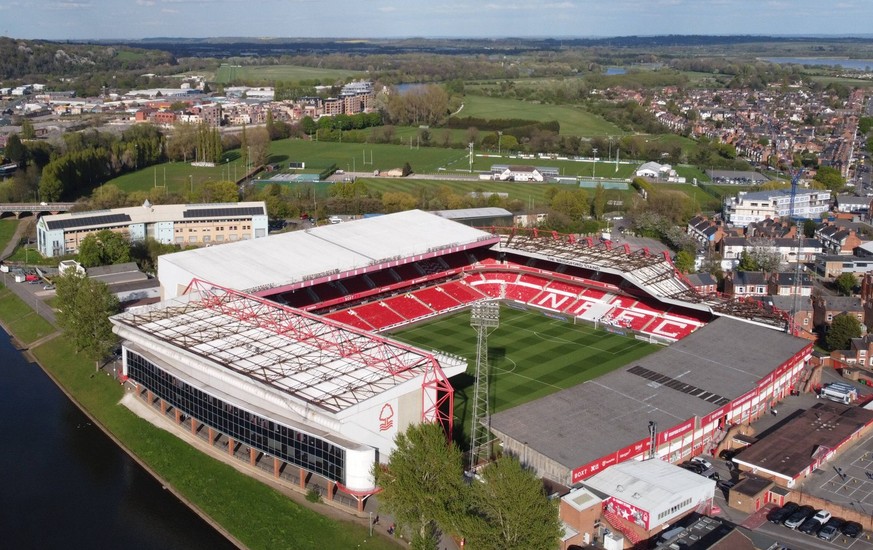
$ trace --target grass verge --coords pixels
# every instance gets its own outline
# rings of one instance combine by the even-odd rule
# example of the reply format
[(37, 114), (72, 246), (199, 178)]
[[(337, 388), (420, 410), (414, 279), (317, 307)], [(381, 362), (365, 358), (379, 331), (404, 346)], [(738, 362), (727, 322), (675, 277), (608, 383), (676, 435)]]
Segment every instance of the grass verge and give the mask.
[(0, 286), (0, 320), (13, 332), (20, 343), (27, 345), (55, 331), (54, 327), (41, 317), (24, 302), (8, 289)]

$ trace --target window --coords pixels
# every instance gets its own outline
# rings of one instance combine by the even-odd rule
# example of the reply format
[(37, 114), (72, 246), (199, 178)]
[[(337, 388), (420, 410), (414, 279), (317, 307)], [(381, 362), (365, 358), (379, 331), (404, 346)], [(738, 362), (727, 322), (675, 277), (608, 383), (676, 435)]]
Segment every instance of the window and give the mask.
[(194, 243), (198, 242), (198, 239), (196, 235), (191, 235), (193, 236), (189, 236), (189, 242)]
[(139, 355), (127, 350), (128, 373), (131, 379), (141, 384), (184, 414), (197, 420), (242, 443), (335, 481), (345, 482), (344, 472), (345, 450), (329, 441), (301, 432), (235, 406), (189, 385), (184, 381), (169, 374)]
[(209, 235), (205, 235), (203, 238), (203, 242), (206, 243), (210, 242), (211, 241), (211, 237)]

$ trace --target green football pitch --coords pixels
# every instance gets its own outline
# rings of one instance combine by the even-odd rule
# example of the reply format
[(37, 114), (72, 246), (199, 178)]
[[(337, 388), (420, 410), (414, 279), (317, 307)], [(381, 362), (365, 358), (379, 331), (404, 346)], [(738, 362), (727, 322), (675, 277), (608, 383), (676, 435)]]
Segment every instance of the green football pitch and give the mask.
[[(490, 380), (491, 412), (498, 412), (598, 377), (662, 348), (633, 338), (604, 331), (587, 324), (573, 324), (571, 319), (564, 321), (549, 317), (539, 312), (502, 307), (500, 311), (500, 326), (488, 335), (488, 351), (491, 374)], [(427, 350), (436, 350), (461, 356), (468, 360), (468, 370), (463, 374), (453, 377), (450, 381), (455, 391), (454, 409), (457, 440), (462, 444), (469, 433), (472, 412), (468, 404), (468, 396), (472, 396), (476, 361), (477, 333), (470, 325), (470, 312), (467, 310), (393, 332), (391, 337)]]

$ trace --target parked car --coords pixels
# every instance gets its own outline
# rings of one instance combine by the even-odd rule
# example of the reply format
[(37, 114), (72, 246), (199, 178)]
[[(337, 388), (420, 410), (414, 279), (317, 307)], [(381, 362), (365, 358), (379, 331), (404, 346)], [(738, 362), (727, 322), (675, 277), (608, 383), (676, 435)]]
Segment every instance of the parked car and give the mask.
[(829, 541), (833, 540), (839, 532), (844, 523), (842, 519), (832, 517), (818, 530), (818, 537), (824, 540)]
[(823, 525), (832, 518), (831, 513), (824, 509), (817, 512), (813, 518), (820, 522)]
[(800, 532), (810, 535), (815, 535), (822, 526), (822, 524), (813, 516), (803, 521), (797, 529)]
[(691, 462), (696, 463), (703, 465), (705, 469), (709, 469), (713, 468), (711, 462), (700, 456), (698, 456), (691, 459)]
[(783, 521), (783, 525), (791, 529), (796, 529), (808, 518), (815, 514), (815, 509), (810, 506), (802, 506), (790, 515)]
[(778, 524), (784, 521), (800, 507), (799, 504), (792, 502), (787, 502), (783, 507), (771, 510), (767, 517), (770, 522)]
[(840, 533), (851, 538), (856, 538), (863, 532), (863, 528), (861, 524), (857, 522), (853, 521), (848, 521), (842, 525), (840, 529)]

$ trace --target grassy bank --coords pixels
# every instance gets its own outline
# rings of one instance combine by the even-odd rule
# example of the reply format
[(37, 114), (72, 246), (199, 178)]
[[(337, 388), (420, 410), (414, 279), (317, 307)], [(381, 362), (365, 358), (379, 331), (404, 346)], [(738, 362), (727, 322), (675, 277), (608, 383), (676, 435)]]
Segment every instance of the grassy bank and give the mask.
[[(29, 305), (25, 303), (7, 288), (0, 286), (0, 319), (14, 334), (19, 342), (25, 345), (29, 344), (55, 331), (54, 327), (34, 311)], [(48, 307), (44, 304), (39, 307)]]
[[(70, 343), (62, 336), (30, 350), (40, 363), (71, 396), (118, 440), (179, 494), (214, 520), (249, 548), (290, 548), (297, 549), (354, 548), (364, 544), (369, 548), (382, 549), (397, 548), (394, 543), (379, 537), (369, 537), (366, 528), (355, 523), (335, 521), (297, 503), (273, 489), (200, 452), (181, 440), (141, 419), (119, 403), (125, 390), (109, 376), (95, 375), (93, 362), (77, 354)], [(0, 319), (7, 323), (16, 338), (24, 342), (35, 341), (43, 331), (55, 330), (4, 287), (0, 292)]]

